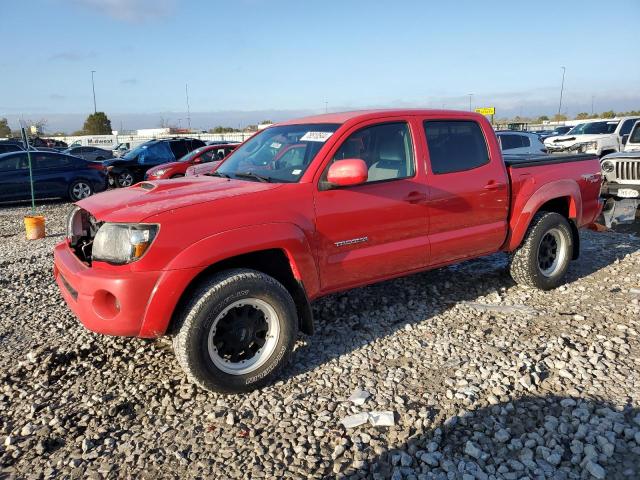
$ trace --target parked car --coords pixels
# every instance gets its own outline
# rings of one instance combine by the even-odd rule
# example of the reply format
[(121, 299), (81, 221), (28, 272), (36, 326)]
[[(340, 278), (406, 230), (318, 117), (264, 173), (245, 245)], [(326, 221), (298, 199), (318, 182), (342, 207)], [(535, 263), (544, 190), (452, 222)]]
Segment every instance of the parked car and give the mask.
[(143, 180), (146, 172), (151, 168), (158, 165), (175, 161), (195, 149), (205, 146), (204, 142), (198, 139), (190, 138), (172, 138), (166, 139), (151, 140), (140, 145), (119, 158), (114, 159), (107, 162), (110, 179), (110, 183), (118, 187), (126, 187)]
[(227, 144), (215, 144), (198, 148), (190, 152), (175, 162), (163, 163), (146, 171), (145, 179), (154, 180), (176, 178), (185, 176), (187, 168), (193, 165), (205, 164), (219, 161), (225, 158), (229, 153), (235, 149), (237, 145)]
[(100, 161), (108, 159), (113, 157), (112, 151), (103, 149), (97, 147), (85, 146), (73, 146), (63, 151), (63, 153), (85, 159), (86, 160)]
[(547, 138), (544, 142), (548, 151), (552, 153), (586, 153), (595, 154), (601, 157), (611, 153), (622, 151), (634, 124), (640, 117), (621, 117), (623, 118), (609, 120), (588, 122), (578, 125), (573, 128), (564, 136)]
[(241, 142), (234, 141), (216, 140), (208, 140), (210, 141), (205, 141), (205, 144), (208, 145), (223, 145), (232, 144), (237, 145)]
[[(204, 388), (222, 392), (244, 392), (267, 384), (287, 362), (299, 330), (309, 334), (313, 331), (311, 300), (333, 293), (498, 252), (510, 252), (512, 277), (520, 284), (547, 290), (561, 285), (571, 261), (579, 255), (578, 229), (593, 222), (601, 211), (599, 159), (594, 155), (555, 157), (547, 155), (503, 157), (493, 129), (485, 117), (473, 112), (416, 110), (379, 110), (320, 115), (270, 126), (240, 145), (211, 176), (190, 177), (174, 182), (143, 182), (126, 190), (108, 192), (79, 202), (69, 220), (67, 238), (55, 247), (55, 278), (65, 300), (86, 327), (102, 334), (149, 337), (171, 333), (177, 358), (188, 377)], [(293, 151), (285, 162), (276, 160), (283, 151)]]
[(500, 144), (502, 151), (509, 154), (535, 154), (546, 153), (546, 149), (544, 145), (536, 134), (530, 132), (514, 131), (497, 131), (496, 135)]
[[(107, 188), (107, 175), (106, 170), (100, 163), (88, 161), (69, 155), (58, 153), (34, 151), (31, 155), (35, 197), (40, 198), (67, 197), (75, 202)], [(0, 154), (0, 201), (13, 201), (29, 199), (31, 195), (27, 151)]]

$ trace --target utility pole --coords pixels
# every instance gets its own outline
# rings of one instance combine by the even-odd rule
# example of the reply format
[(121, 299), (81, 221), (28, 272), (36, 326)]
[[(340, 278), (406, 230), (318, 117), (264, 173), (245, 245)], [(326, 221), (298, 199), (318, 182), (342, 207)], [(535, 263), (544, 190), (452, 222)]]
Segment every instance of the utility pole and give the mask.
[(189, 99), (188, 88), (188, 84), (185, 84), (185, 89), (187, 108), (187, 119), (188, 127), (189, 131), (191, 131), (191, 127), (190, 110)]
[(471, 93), (470, 93), (468, 94), (469, 98), (469, 111), (472, 111), (472, 96), (475, 94)]
[(591, 114), (593, 117), (594, 111), (594, 95), (592, 95), (591, 100)]
[(566, 69), (563, 65), (562, 67), (561, 67), (563, 71), (561, 87), (559, 104), (558, 113), (559, 116), (561, 114), (562, 102), (563, 95), (564, 81), (565, 77)]
[(94, 78), (94, 74), (97, 72), (93, 70), (91, 72), (92, 84), (93, 96), (94, 110), (94, 114), (97, 113), (96, 102), (95, 89)]

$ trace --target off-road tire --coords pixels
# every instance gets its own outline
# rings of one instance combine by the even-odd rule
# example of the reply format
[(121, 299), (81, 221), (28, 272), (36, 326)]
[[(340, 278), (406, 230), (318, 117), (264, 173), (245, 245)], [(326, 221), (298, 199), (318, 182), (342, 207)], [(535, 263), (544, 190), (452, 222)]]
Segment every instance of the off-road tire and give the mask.
[[(511, 254), (510, 263), (510, 274), (516, 283), (544, 290), (551, 290), (562, 284), (568, 268), (573, 252), (573, 239), (570, 225), (565, 217), (557, 213), (551, 212), (539, 212), (533, 218), (526, 234), (519, 248)], [(556, 228), (564, 238), (563, 248), (565, 249), (562, 260), (551, 276), (545, 276), (542, 272), (539, 262), (538, 253), (541, 242), (547, 233)]]
[[(191, 297), (177, 313), (174, 326), (173, 346), (178, 362), (190, 380), (205, 389), (222, 393), (242, 393), (262, 387), (271, 381), (288, 361), (297, 337), (298, 322), (295, 304), (289, 292), (275, 279), (263, 273), (248, 269), (234, 269), (217, 273), (203, 283), (196, 289)], [(268, 303), (276, 311), (280, 330), (276, 345), (270, 357), (254, 371), (244, 375), (226, 373), (217, 367), (209, 355), (208, 344), (209, 332), (216, 317), (228, 306), (244, 298), (249, 299), (258, 299)]]

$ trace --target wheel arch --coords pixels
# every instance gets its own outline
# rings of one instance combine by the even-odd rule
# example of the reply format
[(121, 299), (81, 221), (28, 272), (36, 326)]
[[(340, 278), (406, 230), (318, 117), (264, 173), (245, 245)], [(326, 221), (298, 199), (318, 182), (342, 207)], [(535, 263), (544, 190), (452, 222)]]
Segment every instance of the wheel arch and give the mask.
[(582, 200), (579, 186), (574, 180), (563, 180), (546, 184), (531, 195), (519, 213), (512, 214), (512, 220), (510, 224), (510, 235), (507, 240), (505, 250), (513, 251), (521, 244), (534, 216), (539, 212), (545, 211), (558, 213), (568, 219), (571, 229), (574, 248), (572, 259), (578, 259), (580, 250), (580, 239), (577, 225), (579, 225), (582, 217)]
[(256, 270), (271, 276), (280, 282), (290, 293), (296, 305), (300, 331), (307, 334), (313, 334), (313, 319), (310, 301), (317, 295), (319, 284), (315, 263), (310, 248), (302, 231), (293, 224), (269, 224), (258, 226), (241, 228), (206, 238), (192, 245), (177, 256), (166, 268), (168, 274), (180, 278), (179, 285), (168, 282), (166, 286), (159, 284), (149, 302), (141, 330), (140, 336), (156, 336), (172, 332), (175, 314), (199, 285), (213, 274), (227, 269), (244, 268)]

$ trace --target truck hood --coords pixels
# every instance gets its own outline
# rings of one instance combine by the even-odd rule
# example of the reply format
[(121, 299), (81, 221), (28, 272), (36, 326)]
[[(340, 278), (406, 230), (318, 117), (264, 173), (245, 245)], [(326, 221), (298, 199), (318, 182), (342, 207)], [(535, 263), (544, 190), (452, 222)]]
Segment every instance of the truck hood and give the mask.
[(574, 145), (592, 141), (595, 141), (611, 137), (612, 139), (616, 135), (606, 134), (581, 134), (577, 135), (556, 136), (545, 139), (544, 142), (545, 146), (566, 148)]
[(212, 177), (184, 177), (180, 179), (163, 180), (142, 182), (130, 187), (114, 189), (100, 194), (94, 195), (77, 203), (77, 205), (91, 213), (97, 220), (113, 222), (140, 222), (149, 217), (163, 212), (197, 204), (235, 196), (258, 195), (263, 192), (279, 188), (283, 184), (276, 184)]

